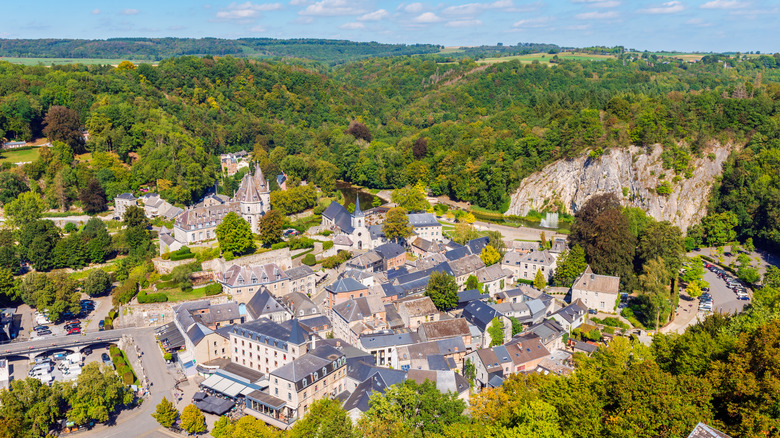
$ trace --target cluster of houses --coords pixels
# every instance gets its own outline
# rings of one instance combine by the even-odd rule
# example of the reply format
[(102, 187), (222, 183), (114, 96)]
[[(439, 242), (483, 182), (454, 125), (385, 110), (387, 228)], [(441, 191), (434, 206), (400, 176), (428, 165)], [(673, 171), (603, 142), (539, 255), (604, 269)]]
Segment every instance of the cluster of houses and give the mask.
[[(215, 303), (209, 300), (184, 303), (174, 307), (175, 321), (158, 329), (158, 338), (166, 349), (176, 353), (187, 374), (205, 376), (202, 386), (231, 398), (241, 405), (246, 413), (285, 430), (305, 414), (313, 402), (324, 397), (338, 400), (354, 420), (369, 408), (369, 397), (407, 379), (433, 381), (442, 392), (452, 392), (467, 402), (471, 392), (501, 385), (511, 374), (540, 372), (564, 375), (572, 372), (572, 354), (576, 351), (591, 353), (597, 346), (567, 339), (572, 331), (585, 324), (589, 309), (614, 313), (620, 279), (593, 274), (588, 267), (573, 285), (569, 304), (517, 280), (533, 279), (538, 270), (551, 279), (558, 255), (566, 249), (565, 241), (557, 239), (548, 251), (523, 242), (508, 242), (508, 249), (501, 262), (486, 267), (480, 256), (490, 239), (478, 238), (459, 245), (445, 238), (435, 215), (424, 213), (409, 215), (416, 235), (399, 244), (384, 238), (381, 227), (366, 218), (382, 212), (362, 212), (358, 201), (352, 214), (339, 204), (332, 204), (323, 215), (323, 226), (334, 231), (333, 242), (354, 254), (329, 282), (307, 266), (289, 268), (275, 263), (232, 265), (216, 275), (230, 301)], [(434, 271), (453, 276), (458, 286), (457, 306), (442, 312), (424, 292)], [(468, 289), (469, 278), (476, 278), (479, 289)]]

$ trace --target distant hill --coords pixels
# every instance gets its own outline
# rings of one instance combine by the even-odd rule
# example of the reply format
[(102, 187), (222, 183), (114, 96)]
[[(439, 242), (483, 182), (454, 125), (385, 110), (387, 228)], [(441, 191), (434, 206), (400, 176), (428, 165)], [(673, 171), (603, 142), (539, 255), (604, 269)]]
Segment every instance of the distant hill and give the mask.
[(247, 38), (233, 40), (212, 38), (191, 39), (187, 38), (116, 38), (104, 40), (51, 39), (0, 39), (0, 57), (53, 58), (100, 58), (115, 59), (156, 60), (185, 55), (212, 55), (219, 56), (232, 55), (238, 57), (293, 57), (335, 63), (365, 58), (437, 53), (444, 47), (430, 44), (385, 44), (374, 42), (355, 42), (343, 40)]

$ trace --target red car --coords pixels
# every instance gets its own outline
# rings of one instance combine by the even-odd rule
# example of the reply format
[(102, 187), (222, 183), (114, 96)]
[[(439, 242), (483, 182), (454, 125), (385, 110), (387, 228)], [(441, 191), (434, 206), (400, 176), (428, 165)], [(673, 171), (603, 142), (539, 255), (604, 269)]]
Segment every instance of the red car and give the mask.
[(68, 320), (64, 323), (66, 323), (66, 325), (75, 324), (80, 324), (80, 320), (76, 319), (71, 319), (73, 320)]
[(75, 327), (70, 329), (69, 329), (67, 333), (68, 335), (75, 334), (80, 334), (80, 330), (81, 331), (79, 327)]

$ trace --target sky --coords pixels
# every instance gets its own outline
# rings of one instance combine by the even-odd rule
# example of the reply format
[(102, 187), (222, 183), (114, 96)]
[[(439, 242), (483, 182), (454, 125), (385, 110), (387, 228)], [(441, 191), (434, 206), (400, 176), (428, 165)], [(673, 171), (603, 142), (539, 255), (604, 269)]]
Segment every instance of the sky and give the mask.
[(514, 45), (520, 42), (552, 43), (564, 46), (620, 45), (640, 50), (649, 50), (722, 52), (731, 51), (772, 53), (780, 50), (780, 0), (519, 0), (408, 2), (383, 0), (291, 0), (269, 1), (125, 0), (102, 1), (90, 0), (42, 0), (22, 1), (0, 0), (0, 15), (6, 19), (0, 30), (0, 38), (63, 38), (100, 39), (120, 37), (212, 37), (233, 39), (245, 37), (341, 39), (390, 43), (427, 43), (447, 46)]

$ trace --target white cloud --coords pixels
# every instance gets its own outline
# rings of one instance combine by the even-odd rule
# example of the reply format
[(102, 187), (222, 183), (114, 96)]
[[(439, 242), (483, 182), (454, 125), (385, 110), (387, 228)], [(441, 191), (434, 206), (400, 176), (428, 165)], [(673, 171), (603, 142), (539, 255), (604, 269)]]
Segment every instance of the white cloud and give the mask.
[(566, 27), (566, 29), (571, 30), (579, 30), (581, 31), (586, 30), (590, 30), (592, 25), (588, 24), (580, 24), (578, 25), (571, 25)]
[(321, 16), (335, 16), (356, 15), (365, 13), (366, 11), (356, 4), (346, 0), (322, 0), (310, 5), (299, 13), (300, 15)]
[(512, 1), (504, 0), (500, 0), (490, 3), (472, 3), (455, 6), (446, 7), (442, 12), (443, 15), (451, 15), (472, 16), (480, 13), (486, 10), (493, 9), (502, 9), (511, 8), (513, 5)]
[(93, 9), (91, 12), (92, 15), (99, 15), (101, 12), (101, 10), (99, 9)]
[(608, 12), (590, 12), (577, 14), (576, 17), (577, 19), (586, 20), (591, 20), (612, 19), (617, 18), (619, 14), (613, 10)]
[(424, 10), (424, 6), (422, 3), (416, 2), (418, 3), (412, 3), (403, 7), (404, 11), (411, 13), (417, 13), (422, 12), (423, 8)]
[(712, 0), (701, 5), (700, 8), (703, 9), (734, 9), (743, 8), (747, 6), (747, 4), (743, 2), (735, 0)]
[(357, 20), (362, 21), (378, 21), (388, 16), (389, 16), (389, 12), (384, 9), (380, 9), (373, 12), (368, 13), (358, 17)]
[(637, 12), (643, 13), (652, 14), (666, 14), (679, 12), (685, 9), (685, 8), (681, 2), (676, 0), (664, 3), (660, 6), (649, 7), (647, 8), (641, 9)]
[(270, 11), (282, 9), (283, 5), (280, 3), (270, 3), (256, 4), (249, 2), (243, 3), (231, 3), (225, 10), (217, 11), (216, 18), (220, 20), (245, 20), (259, 17), (261, 15), (261, 11)]
[(513, 25), (514, 28), (539, 28), (544, 27), (550, 23), (554, 19), (551, 17), (538, 17), (536, 18), (526, 19), (515, 22)]
[(422, 14), (421, 14), (413, 19), (412, 21), (416, 23), (433, 23), (441, 21), (441, 18), (436, 15), (435, 13), (431, 12), (427, 12)]
[(137, 15), (140, 11), (137, 9), (133, 9), (127, 8), (129, 9), (124, 9), (121, 13), (121, 15)]
[(365, 29), (365, 25), (363, 23), (353, 22), (349, 22), (339, 26), (340, 29), (351, 30)]
[(293, 6), (300, 6), (307, 5), (311, 2), (308, 0), (290, 0), (289, 4)]
[(473, 27), (482, 25), (482, 20), (455, 20), (446, 23), (445, 26), (448, 27), (456, 28)]
[(575, 3), (585, 4), (589, 7), (598, 8), (605, 8), (616, 7), (621, 4), (621, 0), (571, 0)]
[(259, 26), (254, 26), (249, 29), (251, 32), (256, 33), (263, 33), (267, 30), (263, 27), (258, 25)]
[(699, 27), (707, 27), (712, 25), (712, 23), (706, 21), (700, 18), (693, 18), (691, 19), (686, 21), (686, 24)]

